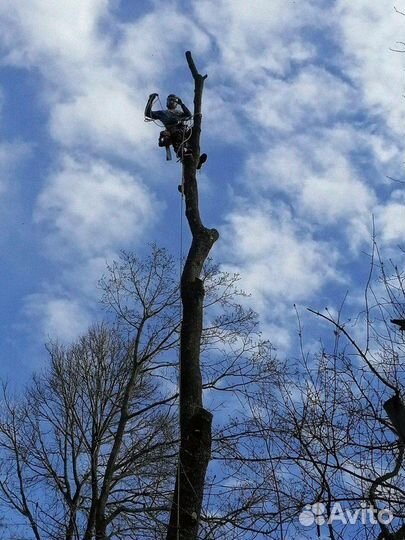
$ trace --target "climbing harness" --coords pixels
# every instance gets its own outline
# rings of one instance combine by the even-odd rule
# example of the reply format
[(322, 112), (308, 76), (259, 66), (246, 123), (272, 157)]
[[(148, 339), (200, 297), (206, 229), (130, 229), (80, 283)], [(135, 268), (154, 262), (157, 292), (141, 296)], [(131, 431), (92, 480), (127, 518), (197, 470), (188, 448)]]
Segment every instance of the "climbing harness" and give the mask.
[(183, 121), (172, 128), (167, 128), (160, 132), (158, 143), (158, 147), (166, 147), (166, 160), (172, 160), (170, 149), (170, 145), (172, 145), (177, 157), (180, 162), (185, 157), (192, 152), (188, 151), (187, 145), (192, 133), (192, 121)]

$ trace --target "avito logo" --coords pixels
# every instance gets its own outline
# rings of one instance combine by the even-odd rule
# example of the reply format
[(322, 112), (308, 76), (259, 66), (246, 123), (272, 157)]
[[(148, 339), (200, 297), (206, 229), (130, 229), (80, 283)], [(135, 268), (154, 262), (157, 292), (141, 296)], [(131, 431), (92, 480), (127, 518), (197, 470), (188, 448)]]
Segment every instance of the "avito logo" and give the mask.
[(360, 508), (354, 509), (343, 509), (339, 502), (332, 504), (329, 513), (326, 512), (326, 506), (323, 502), (319, 502), (312, 504), (307, 504), (299, 515), (299, 520), (302, 526), (306, 526), (330, 524), (339, 522), (344, 525), (353, 525), (357, 523), (366, 524), (378, 524), (388, 525), (392, 521), (394, 516), (389, 509), (384, 509), (377, 510), (365, 502), (360, 503)]

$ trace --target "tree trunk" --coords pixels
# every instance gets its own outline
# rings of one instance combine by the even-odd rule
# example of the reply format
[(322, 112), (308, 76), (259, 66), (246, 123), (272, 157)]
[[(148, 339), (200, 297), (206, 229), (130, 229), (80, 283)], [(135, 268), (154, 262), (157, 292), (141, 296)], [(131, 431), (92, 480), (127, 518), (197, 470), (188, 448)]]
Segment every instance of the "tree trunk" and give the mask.
[(195, 82), (194, 105), (194, 123), (190, 140), (192, 157), (185, 157), (183, 164), (184, 190), (186, 209), (186, 215), (192, 235), (192, 241), (181, 277), (181, 296), (183, 311), (181, 333), (180, 360), (180, 445), (178, 472), (171, 511), (167, 540), (195, 540), (197, 536), (204, 490), (205, 476), (211, 453), (211, 413), (203, 408), (202, 393), (202, 380), (200, 364), (200, 348), (203, 320), (203, 307), (204, 287), (200, 277), (203, 265), (212, 246), (219, 236), (217, 230), (204, 228), (199, 214), (196, 169), (200, 153), (199, 143), (201, 128), (201, 104), (204, 81), (206, 77), (199, 74), (192, 59), (191, 53), (187, 51), (186, 56), (189, 67)]

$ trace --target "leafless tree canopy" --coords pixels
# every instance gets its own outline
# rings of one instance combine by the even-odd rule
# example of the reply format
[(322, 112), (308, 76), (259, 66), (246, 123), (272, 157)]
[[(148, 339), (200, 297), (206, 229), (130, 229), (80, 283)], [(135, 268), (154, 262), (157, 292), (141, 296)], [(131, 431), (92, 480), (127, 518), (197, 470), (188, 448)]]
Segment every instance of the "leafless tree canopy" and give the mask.
[[(178, 351), (180, 320), (178, 276), (177, 264), (165, 251), (154, 246), (144, 261), (124, 252), (120, 260), (112, 264), (100, 282), (103, 302), (109, 312), (109, 323), (97, 325), (70, 347), (53, 343), (48, 346), (49, 364), (42, 372), (36, 375), (23, 395), (15, 396), (4, 386), (0, 426), (0, 502), (10, 516), (10, 535), (21, 534), (11, 523), (25, 523), (37, 540), (46, 538), (89, 539), (103, 536), (115, 538), (164, 538), (173, 494), (178, 448)], [(257, 381), (263, 364), (269, 361), (271, 350), (269, 344), (259, 339), (256, 314), (238, 303), (246, 295), (238, 289), (238, 276), (221, 272), (209, 260), (201, 275), (206, 291), (204, 299), (206, 314), (201, 343), (204, 376), (203, 387), (209, 391), (216, 406), (246, 392), (247, 383)]]
[[(314, 313), (330, 325), (332, 338), (321, 344), (317, 354), (304, 352), (302, 328), (298, 328), (302, 351), (298, 358), (289, 360), (284, 370), (276, 373), (276, 380), (265, 376), (254, 386), (256, 392), (241, 396), (241, 406), (228, 425), (221, 430), (217, 443), (217, 455), (222, 458), (228, 471), (228, 482), (234, 482), (234, 489), (230, 492), (225, 481), (217, 484), (217, 492), (225, 502), (215, 516), (207, 520), (207, 528), (228, 531), (227, 538), (270, 538), (274, 539), (303, 538), (398, 540), (405, 538), (404, 446), (405, 440), (404, 374), (405, 348), (404, 335), (397, 325), (391, 324), (391, 319), (405, 319), (404, 274), (395, 267), (385, 267), (377, 257), (372, 260), (370, 279), (366, 291), (365, 311), (355, 319), (344, 320), (343, 310), (334, 316), (328, 310)], [(323, 509), (318, 525), (302, 526), (299, 521), (299, 513), (316, 503), (322, 503)], [(327, 520), (339, 510), (360, 516), (354, 524), (346, 519)], [(382, 523), (375, 519), (379, 513), (391, 512), (390, 523)]]

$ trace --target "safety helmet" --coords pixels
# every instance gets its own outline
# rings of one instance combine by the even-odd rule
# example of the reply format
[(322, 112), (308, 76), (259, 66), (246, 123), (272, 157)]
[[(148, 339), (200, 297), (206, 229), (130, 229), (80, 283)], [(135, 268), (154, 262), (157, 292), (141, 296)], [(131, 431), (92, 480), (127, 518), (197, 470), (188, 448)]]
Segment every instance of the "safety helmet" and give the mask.
[(176, 104), (179, 102), (179, 98), (175, 95), (173, 94), (171, 94), (167, 96), (166, 104), (167, 103), (168, 105), (168, 102), (173, 100), (174, 102), (175, 100)]

